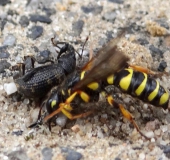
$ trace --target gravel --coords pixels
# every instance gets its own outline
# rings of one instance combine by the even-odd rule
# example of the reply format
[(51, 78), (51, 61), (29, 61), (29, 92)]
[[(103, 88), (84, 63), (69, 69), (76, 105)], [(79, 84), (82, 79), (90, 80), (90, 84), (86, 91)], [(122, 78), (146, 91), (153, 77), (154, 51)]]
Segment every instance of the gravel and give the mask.
[(10, 34), (9, 35), (5, 37), (3, 44), (3, 45), (12, 46), (16, 43), (16, 37), (14, 35)]
[(52, 22), (50, 18), (48, 16), (35, 14), (31, 14), (30, 17), (30, 21), (35, 22), (40, 22), (50, 24)]
[(23, 15), (22, 17), (21, 15), (19, 22), (22, 27), (27, 27), (29, 24), (29, 18), (27, 16)]
[[(71, 121), (59, 116), (56, 123), (59, 125), (52, 126), (52, 132), (49, 131), (48, 125), (43, 125), (38, 128), (29, 129), (28, 126), (36, 121), (39, 109), (36, 101), (23, 97), (17, 93), (10, 95), (6, 93), (4, 85), (9, 86), (9, 91), (13, 90), (10, 86), (13, 82), (12, 74), (18, 74), (11, 71), (9, 67), (23, 62), (25, 56), (29, 55), (46, 59), (51, 58), (56, 59), (57, 53), (51, 43), (51, 38), (55, 37), (61, 41), (65, 41), (72, 44), (76, 50), (81, 52), (82, 47), (87, 37), (88, 39), (83, 52), (87, 55), (77, 62), (79, 67), (88, 60), (88, 53), (93, 54), (112, 38), (116, 37), (117, 33), (124, 27), (128, 27), (126, 35), (119, 44), (120, 50), (130, 57), (129, 63), (138, 65), (149, 68), (157, 72), (159, 69), (162, 73), (155, 77), (169, 92), (170, 88), (170, 52), (169, 48), (170, 40), (169, 34), (170, 18), (170, 3), (166, 0), (156, 0), (152, 1), (142, 0), (100, 0), (96, 1), (88, 0), (84, 1), (74, 0), (70, 1), (64, 0), (29, 0), (7, 1), (2, 0), (0, 4), (0, 75), (1, 79), (0, 84), (0, 118), (0, 159), (17, 159), (21, 160), (48, 159), (67, 160), (89, 159), (114, 160), (126, 159), (165, 160), (170, 159), (170, 131), (170, 116), (169, 112), (157, 107), (152, 106), (121, 92), (117, 88), (112, 88), (114, 98), (125, 106), (133, 115), (142, 132), (152, 139), (147, 140), (139, 134), (129, 122), (123, 117), (118, 109), (109, 107), (108, 104), (101, 100), (95, 104), (86, 104), (84, 108), (80, 105), (80, 109), (87, 109), (96, 108), (97, 111), (91, 116)], [(35, 63), (35, 67), (45, 64)]]
[(43, 31), (43, 27), (41, 26), (33, 26), (32, 29), (31, 27), (27, 33), (27, 37), (28, 37), (34, 40), (42, 35)]

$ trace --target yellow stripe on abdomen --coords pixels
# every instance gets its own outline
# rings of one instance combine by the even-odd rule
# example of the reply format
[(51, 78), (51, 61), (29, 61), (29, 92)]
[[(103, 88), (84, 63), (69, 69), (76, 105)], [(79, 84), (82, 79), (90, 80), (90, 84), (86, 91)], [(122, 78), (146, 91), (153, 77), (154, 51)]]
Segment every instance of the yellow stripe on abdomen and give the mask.
[(159, 89), (160, 86), (157, 80), (156, 81), (157, 85), (156, 83), (156, 87), (148, 96), (148, 101), (151, 101), (157, 96)]
[(119, 85), (122, 90), (127, 91), (130, 85), (132, 78), (133, 74), (133, 70), (131, 69), (124, 69), (130, 72), (129, 73), (129, 74), (125, 77), (120, 80)]
[(167, 102), (169, 99), (169, 94), (165, 89), (165, 93), (161, 96), (159, 101), (159, 105), (163, 105), (163, 104), (167, 103)]
[(139, 96), (140, 96), (144, 89), (145, 89), (147, 81), (148, 76), (146, 75), (148, 74), (143, 73), (144, 77), (144, 79), (135, 91), (136, 95)]

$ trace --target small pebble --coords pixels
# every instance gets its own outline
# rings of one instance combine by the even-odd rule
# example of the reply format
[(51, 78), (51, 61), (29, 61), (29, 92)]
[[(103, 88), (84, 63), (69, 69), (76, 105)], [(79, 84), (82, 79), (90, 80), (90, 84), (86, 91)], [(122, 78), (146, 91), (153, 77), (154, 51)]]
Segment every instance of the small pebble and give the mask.
[(145, 158), (145, 154), (144, 153), (140, 153), (139, 155), (139, 159), (142, 160), (146, 159)]
[(96, 127), (98, 128), (97, 131), (97, 137), (100, 138), (104, 138), (104, 136), (103, 132), (100, 127)]
[(107, 31), (106, 33), (107, 41), (109, 41), (114, 38), (113, 37), (114, 32), (111, 30), (112, 31)]
[(10, 63), (5, 60), (1, 60), (3, 61), (0, 61), (0, 73), (6, 72), (5, 71), (5, 69), (10, 69), (8, 68), (12, 65)]
[(0, 0), (0, 5), (4, 6), (9, 3), (11, 3), (11, 1), (9, 0)]
[(8, 47), (9, 46), (0, 46), (0, 53), (6, 52)]
[(13, 16), (14, 15), (18, 15), (18, 14), (16, 10), (12, 10), (10, 8), (7, 13), (9, 15)]
[(37, 121), (37, 119), (39, 112), (39, 108), (35, 108), (37, 109), (31, 110), (30, 114), (30, 118), (32, 121), (33, 122)]
[(41, 54), (39, 55), (45, 58), (48, 58), (50, 54), (50, 51), (49, 50), (46, 50), (42, 51), (38, 54)]
[(159, 65), (158, 70), (158, 71), (163, 72), (167, 66), (167, 63), (166, 62), (162, 60)]
[(10, 55), (8, 51), (4, 52), (1, 52), (0, 54), (0, 58), (8, 58)]
[(9, 35), (5, 37), (5, 39), (3, 43), (3, 45), (12, 46), (16, 43), (16, 38), (13, 34), (9, 34)]
[(7, 22), (7, 19), (5, 18), (3, 19), (1, 19), (0, 24), (0, 30), (3, 31), (5, 26)]
[(161, 134), (161, 130), (159, 129), (154, 131), (155, 135), (160, 136)]
[(39, 48), (35, 46), (32, 46), (32, 48), (34, 51), (35, 52), (39, 52)]
[(165, 18), (161, 18), (155, 21), (161, 25), (159, 26), (161, 26), (169, 30), (169, 24), (167, 23), (167, 19)]
[(3, 85), (0, 85), (0, 90), (3, 90)]
[(149, 131), (145, 133), (146, 137), (151, 138), (155, 137), (154, 136), (154, 132), (153, 131)]
[(23, 103), (26, 105), (29, 104), (29, 99), (25, 98), (27, 99), (24, 99)]
[(164, 153), (170, 153), (170, 145), (164, 146), (164, 150), (163, 148)]
[(9, 95), (10, 95), (16, 92), (17, 90), (17, 88), (14, 82), (10, 82), (12, 83), (5, 83), (4, 85), (4, 89), (8, 96)]
[(68, 148), (70, 147), (61, 147), (61, 152), (63, 152), (67, 154), (66, 156), (66, 160), (80, 160), (82, 158), (82, 154), (78, 152), (73, 150), (73, 149)]
[(90, 5), (86, 6), (82, 6), (81, 8), (83, 12), (88, 14), (91, 13), (95, 15), (100, 14), (102, 12), (103, 8), (103, 6), (93, 5)]
[(75, 126), (71, 127), (72, 131), (76, 133), (80, 131), (80, 126), (78, 125), (73, 125)]
[(22, 61), (22, 57), (19, 55), (18, 54), (15, 58), (16, 62), (19, 63)]
[(38, 62), (39, 63), (44, 63), (49, 60), (50, 60), (50, 53), (52, 53), (48, 50), (45, 50), (41, 51), (41, 52), (37, 54), (36, 59)]
[(149, 48), (151, 52), (151, 54), (153, 57), (158, 56), (162, 58), (163, 58), (163, 51), (161, 51), (158, 47), (157, 49), (154, 45), (150, 45)]
[(109, 0), (107, 1), (119, 4), (123, 4), (124, 2), (124, 0)]
[(62, 127), (64, 127), (65, 126), (67, 121), (67, 117), (65, 115), (61, 114), (60, 113), (56, 119), (56, 124)]
[(19, 24), (23, 27), (27, 27), (29, 24), (29, 20), (27, 16), (24, 15), (20, 17)]
[(52, 160), (53, 155), (52, 150), (52, 149), (48, 147), (44, 147), (46, 148), (43, 148), (41, 152), (43, 156), (43, 160)]
[(27, 33), (27, 37), (28, 37), (34, 40), (42, 35), (43, 31), (43, 27), (39, 26), (33, 26), (32, 29), (31, 27)]
[(122, 100), (126, 103), (129, 103), (131, 99), (132, 98), (127, 97)]
[(19, 136), (23, 134), (23, 131), (21, 130), (17, 131), (13, 131), (12, 134), (13, 135)]
[(23, 44), (17, 44), (17, 51), (20, 51), (24, 49), (24, 48)]
[(154, 143), (155, 142), (155, 138), (151, 138), (151, 142)]
[(53, 8), (49, 8), (43, 7), (42, 10), (47, 14), (45, 15), (50, 16), (56, 13), (56, 10)]
[(79, 20), (77, 21), (72, 24), (72, 29), (74, 37), (75, 36), (80, 36), (81, 32), (82, 32), (84, 24), (84, 21), (83, 20)]
[(113, 23), (115, 21), (117, 14), (114, 12), (106, 12), (103, 16), (102, 18), (107, 21), (109, 21)]
[(143, 108), (145, 111), (148, 110), (148, 104), (144, 103)]
[(161, 132), (166, 132), (168, 129), (167, 125), (164, 125), (160, 126), (160, 129), (163, 131)]
[(145, 39), (139, 38), (138, 40), (139, 44), (144, 45), (149, 44), (149, 42)]
[(156, 120), (152, 121), (147, 122), (146, 127), (146, 129), (150, 131), (150, 130), (154, 131), (156, 126), (157, 122)]
[(101, 46), (102, 46), (106, 44), (107, 42), (108, 41), (104, 38), (100, 38), (98, 43), (100, 47)]
[(121, 158), (117, 157), (113, 160), (121, 160)]
[(9, 159), (10, 160), (30, 160), (30, 159), (27, 155), (25, 151), (26, 150), (21, 149), (20, 150), (14, 151), (13, 151), (7, 155)]
[(44, 23), (50, 24), (52, 21), (49, 17), (45, 15), (31, 14), (30, 17), (30, 21), (35, 22), (39, 22), (37, 21)]

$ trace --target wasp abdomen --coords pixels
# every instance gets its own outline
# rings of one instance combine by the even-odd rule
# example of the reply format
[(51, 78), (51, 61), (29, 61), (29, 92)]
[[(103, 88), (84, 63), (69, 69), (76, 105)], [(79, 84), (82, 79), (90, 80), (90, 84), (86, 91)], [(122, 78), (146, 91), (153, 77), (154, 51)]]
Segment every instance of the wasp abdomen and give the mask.
[(167, 109), (169, 100), (169, 93), (160, 85), (158, 81), (149, 77), (148, 76), (146, 73), (135, 71), (132, 69), (125, 69), (118, 72), (113, 76), (108, 77), (107, 82), (110, 84), (112, 84), (118, 87), (125, 92), (133, 96), (135, 96), (142, 100), (147, 102), (153, 105), (163, 107), (161, 108)]

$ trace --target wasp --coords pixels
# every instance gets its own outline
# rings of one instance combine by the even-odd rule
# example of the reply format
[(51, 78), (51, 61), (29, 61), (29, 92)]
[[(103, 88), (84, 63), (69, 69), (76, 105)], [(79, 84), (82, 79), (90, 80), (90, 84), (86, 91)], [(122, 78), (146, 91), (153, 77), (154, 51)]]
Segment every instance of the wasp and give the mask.
[(86, 116), (94, 112), (92, 111), (76, 115), (72, 115), (71, 112), (73, 109), (72, 102), (76, 100), (78, 95), (84, 102), (97, 101), (100, 92), (104, 92), (109, 104), (115, 107), (115, 106), (119, 108), (123, 115), (125, 117), (132, 122), (135, 127), (143, 137), (147, 138), (139, 129), (131, 114), (125, 109), (123, 105), (119, 104), (115, 101), (111, 95), (109, 95), (105, 89), (106, 86), (111, 85), (115, 85), (123, 91), (129, 94), (138, 98), (143, 101), (147, 102), (150, 104), (161, 107), (164, 109), (168, 108), (169, 99), (169, 95), (168, 91), (161, 86), (158, 81), (148, 76), (151, 71), (142, 67), (129, 65), (127, 64), (128, 59), (122, 52), (117, 49), (117, 42), (120, 40), (121, 36), (109, 43), (103, 48), (98, 52), (97, 56), (87, 63), (80, 74), (77, 74), (68, 79), (66, 88), (62, 87), (58, 87), (53, 89), (49, 97), (46, 102), (47, 111), (49, 115), (44, 118), (43, 121), (48, 121), (55, 117), (55, 115), (61, 112), (70, 119), (74, 119)]
[[(58, 47), (60, 50), (57, 58), (58, 60), (57, 62), (53, 62), (52, 64), (42, 66), (35, 68), (30, 69), (27, 73), (19, 78), (15, 79), (14, 81), (17, 87), (19, 93), (23, 94), (25, 97), (32, 98), (42, 97), (47, 94), (48, 91), (55, 85), (59, 85), (63, 80), (66, 76), (75, 70), (76, 64), (75, 50), (73, 46), (66, 42), (59, 42), (55, 43), (52, 37), (52, 42), (54, 46)], [(63, 45), (61, 49), (59, 45)]]

